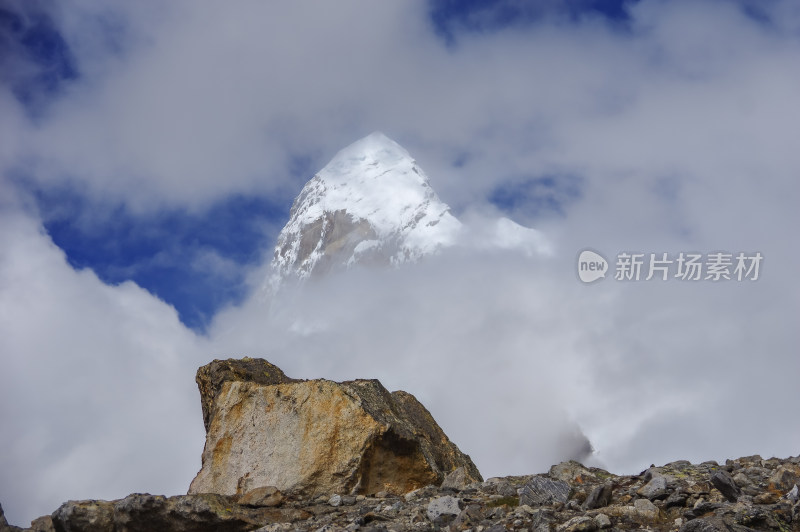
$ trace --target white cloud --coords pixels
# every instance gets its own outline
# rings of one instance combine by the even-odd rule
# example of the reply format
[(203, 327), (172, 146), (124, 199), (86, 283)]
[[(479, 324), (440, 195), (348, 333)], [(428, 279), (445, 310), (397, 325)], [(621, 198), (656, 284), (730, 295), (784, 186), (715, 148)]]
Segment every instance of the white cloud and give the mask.
[(134, 491), (184, 492), (189, 478), (198, 467), (203, 438), (202, 421), (192, 372), (211, 355), (202, 351), (196, 338), (178, 322), (176, 311), (132, 283), (112, 287), (103, 284), (90, 270), (74, 271), (34, 220), (6, 204), (0, 218), (0, 302), (0, 349), (4, 376), (0, 394), (0, 413), (4, 428), (0, 437), (4, 478), (0, 491), (5, 510), (11, 518), (49, 513), (67, 498), (117, 498)]

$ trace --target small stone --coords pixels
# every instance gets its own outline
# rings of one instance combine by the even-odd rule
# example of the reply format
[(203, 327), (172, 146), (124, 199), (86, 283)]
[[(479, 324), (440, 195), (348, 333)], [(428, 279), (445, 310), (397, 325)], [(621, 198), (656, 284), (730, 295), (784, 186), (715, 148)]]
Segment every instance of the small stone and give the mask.
[(383, 515), (375, 511), (369, 511), (363, 515), (359, 521), (361, 525), (368, 524), (374, 522), (386, 522), (392, 519), (388, 516)]
[(591, 532), (598, 529), (598, 525), (595, 520), (587, 516), (576, 516), (556, 528), (557, 532)]
[(741, 494), (741, 490), (727, 473), (722, 471), (718, 471), (711, 476), (711, 482), (722, 494), (729, 502), (735, 502)]
[(595, 487), (584, 502), (583, 507), (586, 509), (594, 509), (604, 507), (609, 505), (612, 499), (612, 485), (608, 483), (604, 484), (604, 485)]
[(378, 491), (375, 495), (376, 498), (382, 499), (390, 497), (390, 493), (382, 490), (383, 491)]
[(403, 506), (401, 502), (397, 500), (394, 504), (387, 506), (382, 510), (385, 512), (393, 512), (395, 513), (399, 511)]
[(337, 507), (341, 505), (342, 503), (342, 499), (341, 495), (337, 494), (332, 495), (328, 500), (328, 504), (331, 506)]
[(496, 493), (502, 497), (515, 497), (518, 495), (516, 490), (511, 483), (507, 481), (504, 481), (496, 484), (495, 489)]
[(655, 519), (658, 515), (658, 509), (650, 500), (646, 499), (638, 499), (634, 501), (634, 507), (638, 515), (646, 519)]
[(646, 484), (637, 490), (637, 494), (650, 500), (655, 500), (667, 497), (667, 479), (663, 476), (655, 476)]
[(773, 492), (766, 492), (756, 495), (753, 499), (754, 504), (762, 504), (760, 505), (769, 504), (773, 504), (777, 502), (780, 498), (777, 493)]
[(769, 477), (771, 473), (768, 469), (760, 467), (752, 466), (754, 467), (746, 467), (743, 471), (749, 478), (755, 481), (765, 480)]
[(504, 518), (506, 515), (506, 510), (502, 507), (494, 507), (489, 513), (486, 517), (490, 519), (495, 519), (495, 520)]
[(559, 503), (566, 503), (569, 496), (570, 486), (566, 482), (559, 480), (552, 480), (548, 478), (539, 476), (533, 476), (523, 487), (520, 496), (520, 504), (526, 504), (530, 506), (535, 506)]
[(550, 509), (539, 508), (534, 510), (531, 514), (531, 529), (534, 530), (541, 529), (549, 531), (550, 529), (550, 524), (554, 519), (554, 512)]
[(751, 484), (751, 482), (747, 475), (742, 472), (738, 472), (733, 478), (734, 482), (739, 486), (746, 486)]
[(800, 489), (796, 483), (793, 488), (783, 496), (790, 501), (794, 502), (798, 502), (799, 499), (800, 501)]
[(654, 478), (661, 476), (663, 476), (663, 468), (659, 467), (652, 466), (646, 470), (643, 475), (645, 482), (648, 482)]
[(462, 512), (459, 503), (459, 499), (451, 496), (443, 496), (431, 500), (428, 505), (426, 515), (430, 521), (434, 521), (442, 515), (445, 514), (452, 515), (453, 517), (457, 516)]
[(451, 489), (460, 490), (464, 489), (472, 483), (477, 481), (478, 479), (471, 475), (465, 466), (460, 466), (446, 475), (441, 486), (444, 489), (450, 488)]
[[(43, 516), (33, 520), (31, 524), (30, 530), (34, 532), (56, 532), (51, 516), (47, 515), (48, 516)], [(2, 530), (2, 526), (0, 526), (0, 530)]]
[(671, 493), (665, 502), (665, 508), (677, 507), (675, 506), (681, 507), (686, 505), (688, 498), (687, 494), (682, 491), (677, 491)]
[(599, 529), (603, 529), (610, 528), (612, 524), (610, 518), (606, 514), (600, 513), (595, 516), (595, 522)]
[(694, 519), (683, 524), (679, 530), (679, 532), (728, 532), (729, 530), (727, 526), (721, 521), (714, 519)]
[(272, 507), (280, 505), (283, 501), (283, 495), (275, 486), (267, 486), (253, 489), (241, 496), (238, 501), (239, 504), (247, 506), (260, 507)]
[[(784, 491), (791, 489), (793, 485), (799, 482), (800, 478), (797, 472), (781, 465), (769, 479), (770, 484), (779, 490)], [(789, 466), (796, 469), (800, 469), (793, 466)]]
[(696, 503), (692, 509), (684, 512), (684, 516), (688, 519), (694, 519), (698, 518), (715, 511), (716, 510), (723, 506), (718, 503), (707, 502), (700, 498)]
[(742, 525), (751, 529), (768, 530), (780, 530), (782, 527), (780, 522), (785, 521), (783, 516), (776, 520), (778, 516), (769, 509), (762, 506), (745, 506), (736, 511), (734, 518), (735, 523)]
[(351, 506), (356, 504), (356, 500), (357, 500), (356, 496), (348, 495), (341, 497), (341, 504), (344, 506)]
[(461, 530), (477, 524), (483, 519), (483, 510), (481, 506), (476, 504), (472, 504), (462, 510), (452, 523), (451, 527), (457, 530)]
[(588, 480), (594, 480), (596, 477), (587, 468), (577, 461), (571, 460), (557, 464), (551, 467), (548, 474), (552, 478), (567, 482), (575, 482), (582, 483)]

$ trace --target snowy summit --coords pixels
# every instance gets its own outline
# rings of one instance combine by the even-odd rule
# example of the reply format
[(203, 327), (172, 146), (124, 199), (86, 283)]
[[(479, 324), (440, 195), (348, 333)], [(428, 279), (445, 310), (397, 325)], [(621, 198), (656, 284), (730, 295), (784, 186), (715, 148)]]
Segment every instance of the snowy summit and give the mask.
[(273, 262), (273, 277), (270, 284), (275, 286), (287, 277), (294, 276), (301, 279), (353, 264), (384, 264), (395, 265), (416, 260), (456, 241), (461, 225), (430, 186), (428, 178), (405, 149), (382, 133), (375, 132), (343, 149), (307, 183), (293, 204), (288, 222), (279, 235)]
[(538, 231), (521, 226), (508, 219), (484, 220), (480, 226), (468, 229), (452, 215), (449, 206), (441, 201), (429, 183), (428, 177), (404, 148), (380, 132), (374, 132), (342, 150), (306, 184), (292, 206), (289, 220), (279, 235), (273, 258), (269, 285), (275, 290), (287, 279), (304, 279), (355, 265), (397, 265), (416, 261), (445, 247), (468, 244), (479, 249), (517, 249), (529, 255), (548, 254), (548, 244)]

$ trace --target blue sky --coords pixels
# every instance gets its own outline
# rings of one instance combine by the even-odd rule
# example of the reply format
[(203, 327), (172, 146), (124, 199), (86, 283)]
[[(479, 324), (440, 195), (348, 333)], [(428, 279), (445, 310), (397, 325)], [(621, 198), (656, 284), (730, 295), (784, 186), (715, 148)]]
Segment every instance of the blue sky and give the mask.
[[(55, 244), (65, 252), (70, 265), (77, 269), (90, 268), (106, 283), (115, 284), (130, 280), (177, 308), (183, 323), (201, 333), (217, 309), (241, 301), (245, 294), (244, 269), (261, 261), (274, 240), (271, 226), (287, 219), (290, 205), (286, 197), (276, 198), (234, 195), (223, 198), (197, 212), (189, 212), (179, 208), (162, 210), (153, 216), (139, 216), (129, 211), (123, 202), (109, 204), (87, 194), (83, 190), (65, 185), (52, 188), (37, 187), (24, 167), (15, 172), (15, 180), (31, 197), (42, 217), (45, 228)], [(27, 64), (30, 68), (10, 73), (9, 87), (32, 121), (43, 120), (50, 106), (82, 76), (73, 53), (61, 34), (47, 3), (32, 2), (0, 8), (0, 30), (8, 56), (3, 60), (13, 67), (16, 61)], [(296, 177), (300, 178), (309, 169), (299, 162)]]
[[(558, 437), (572, 421), (592, 440), (600, 464), (618, 472), (637, 472), (654, 462), (795, 453), (799, 434), (789, 408), (797, 403), (799, 286), (796, 281), (800, 156), (795, 139), (800, 116), (800, 6), (795, 0), (724, 0), (384, 2), (353, 0), (309, 6), (301, 2), (135, 2), (11, 0), (0, 10), (0, 378), (0, 503), (15, 525), (52, 511), (65, 499), (122, 497), (132, 492), (183, 493), (199, 467), (204, 435), (193, 374), (215, 356), (264, 356), (295, 378), (372, 378), (416, 394), (486, 476), (540, 472), (558, 458)], [(334, 277), (280, 300), (262, 291), (274, 242), (301, 187), (342, 148), (377, 129), (401, 144), (415, 157), (440, 197), (472, 231), (473, 246), (443, 253), (411, 268)], [(574, 258), (587, 246), (601, 253), (762, 252), (762, 276), (757, 283), (616, 283), (606, 280), (585, 287), (576, 280)], [(483, 247), (499, 215), (540, 231), (553, 251), (547, 257)]]

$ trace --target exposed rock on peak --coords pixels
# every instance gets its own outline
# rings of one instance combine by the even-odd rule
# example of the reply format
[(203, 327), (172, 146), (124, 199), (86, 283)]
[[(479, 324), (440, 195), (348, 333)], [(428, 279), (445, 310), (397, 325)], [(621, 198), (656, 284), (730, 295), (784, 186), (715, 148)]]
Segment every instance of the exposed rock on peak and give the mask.
[(197, 380), (203, 400), (207, 432), (202, 468), (191, 484), (189, 493), (239, 494), (261, 486), (275, 486), (282, 491), (307, 495), (323, 493), (368, 494), (387, 492), (400, 494), (431, 484), (440, 484), (447, 473), (463, 466), (470, 478), (477, 480), (481, 477), (473, 462), (450, 441), (427, 410), (412, 395), (402, 391), (390, 393), (376, 380), (357, 380), (338, 383), (322, 379), (302, 381), (289, 378), (273, 365), (261, 359), (215, 361), (199, 370)]
[(306, 184), (292, 206), (289, 220), (279, 236), (272, 264), (273, 274), (269, 283), (276, 288), (284, 279), (292, 277), (301, 279), (357, 264), (398, 264), (416, 260), (454, 242), (461, 225), (431, 187), (428, 178), (408, 152), (398, 144), (379, 132), (375, 132), (343, 149)]

